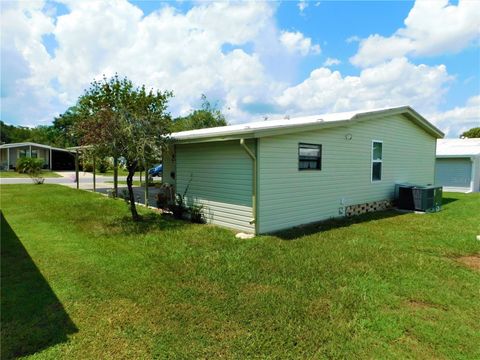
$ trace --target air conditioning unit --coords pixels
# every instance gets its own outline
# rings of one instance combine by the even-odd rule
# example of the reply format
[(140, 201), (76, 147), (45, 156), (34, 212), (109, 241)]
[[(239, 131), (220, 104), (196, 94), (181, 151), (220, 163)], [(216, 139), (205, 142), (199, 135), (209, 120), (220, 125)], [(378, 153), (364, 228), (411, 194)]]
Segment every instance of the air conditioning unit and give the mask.
[(441, 210), (442, 200), (442, 187), (438, 186), (418, 186), (416, 185), (407, 184), (403, 185), (398, 185), (398, 192), (397, 205), (400, 209), (420, 211), (425, 212), (436, 212)]

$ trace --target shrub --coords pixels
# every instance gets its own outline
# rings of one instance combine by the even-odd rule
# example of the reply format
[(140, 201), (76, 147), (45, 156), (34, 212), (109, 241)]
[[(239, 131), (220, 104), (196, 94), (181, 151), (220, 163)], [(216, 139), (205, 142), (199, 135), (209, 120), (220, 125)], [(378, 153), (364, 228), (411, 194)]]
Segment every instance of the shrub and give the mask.
[(171, 205), (170, 208), (175, 219), (183, 219), (188, 209), (185, 203), (184, 197), (185, 193), (182, 197), (182, 195), (177, 193), (176, 195), (174, 204)]
[(17, 164), (17, 171), (20, 173), (25, 173), (29, 175), (29, 176), (35, 184), (41, 184), (44, 182), (44, 178), (41, 176), (42, 170), (44, 163), (43, 159), (26, 157), (18, 159)]
[(203, 211), (203, 205), (199, 204), (193, 204), (193, 205), (189, 207), (190, 219), (191, 223), (205, 224), (206, 220)]
[[(111, 165), (111, 164), (108, 158), (97, 158), (96, 161), (96, 170), (100, 173), (105, 173), (110, 169)], [(93, 172), (93, 160), (90, 158), (85, 157), (82, 162), (83, 167), (83, 171), (89, 172)]]
[(103, 174), (107, 172), (109, 170), (110, 166), (110, 162), (108, 159), (104, 158), (105, 159), (98, 159), (96, 162), (96, 167), (98, 171), (98, 172)]

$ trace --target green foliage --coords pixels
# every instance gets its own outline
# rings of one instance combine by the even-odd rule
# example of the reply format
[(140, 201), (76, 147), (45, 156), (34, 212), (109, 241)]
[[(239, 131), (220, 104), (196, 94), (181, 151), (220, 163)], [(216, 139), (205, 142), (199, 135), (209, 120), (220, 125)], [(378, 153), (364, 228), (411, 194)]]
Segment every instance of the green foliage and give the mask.
[(167, 111), (168, 101), (173, 95), (170, 91), (160, 91), (146, 90), (145, 86), (135, 87), (133, 83), (126, 78), (120, 78), (116, 75), (109, 79), (105, 77), (100, 81), (93, 81), (90, 86), (79, 99), (76, 108), (75, 134), (82, 144), (92, 146), (92, 150), (100, 157), (124, 158), (128, 172), (127, 179), (130, 207), (133, 219), (139, 219), (135, 204), (132, 184), (134, 172), (140, 164), (151, 163), (158, 158), (162, 148), (168, 140), (171, 127), (171, 118)]
[(0, 121), (0, 141), (3, 143), (11, 143), (31, 141), (34, 137), (33, 133), (33, 129), (26, 127), (10, 125), (5, 124), (3, 121)]
[[(95, 165), (97, 173), (105, 174), (112, 168), (112, 164), (110, 158), (106, 157), (99, 157), (95, 156)], [(87, 151), (82, 154), (81, 158), (82, 166), (83, 171), (89, 172), (93, 172), (93, 154), (94, 153)]]
[[(1, 142), (4, 143), (32, 142), (64, 148), (78, 145), (77, 141), (73, 137), (71, 133), (71, 127), (73, 124), (73, 117), (66, 116), (65, 120), (62, 115), (54, 120), (53, 125), (45, 126), (39, 126), (32, 128), (4, 124), (6, 123), (0, 121), (0, 134)], [(72, 123), (68, 126), (65, 124), (69, 122)]]
[(206, 220), (204, 214), (204, 206), (200, 204), (194, 204), (189, 207), (190, 220), (192, 223), (205, 224)]
[(460, 136), (460, 137), (471, 138), (480, 138), (480, 127), (475, 127), (463, 132)]
[(44, 182), (44, 178), (42, 176), (42, 168), (44, 164), (44, 160), (39, 158), (35, 158), (25, 157), (26, 158), (21, 158), (17, 160), (16, 168), (19, 173), (28, 174), (29, 176), (35, 184), (41, 184)]
[(79, 112), (76, 106), (72, 106), (64, 113), (54, 119), (52, 127), (55, 131), (56, 135), (55, 144), (61, 147), (69, 147), (78, 146), (79, 144), (78, 140), (75, 135), (74, 131), (75, 125), (79, 118)]
[(111, 164), (108, 158), (104, 158), (96, 160), (96, 167), (99, 173), (104, 174), (111, 168)]
[(18, 158), (16, 168), (19, 173), (24, 173), (31, 174), (29, 173), (41, 172), (44, 163), (44, 159), (38, 158), (25, 157), (23, 158)]
[(190, 114), (184, 117), (180, 117), (175, 119), (173, 123), (173, 131), (176, 132), (197, 129), (204, 128), (208, 128), (222, 126), (226, 126), (227, 124), (225, 117), (217, 107), (216, 104), (212, 106), (207, 99), (205, 95), (202, 95), (202, 102), (201, 109), (195, 110)]

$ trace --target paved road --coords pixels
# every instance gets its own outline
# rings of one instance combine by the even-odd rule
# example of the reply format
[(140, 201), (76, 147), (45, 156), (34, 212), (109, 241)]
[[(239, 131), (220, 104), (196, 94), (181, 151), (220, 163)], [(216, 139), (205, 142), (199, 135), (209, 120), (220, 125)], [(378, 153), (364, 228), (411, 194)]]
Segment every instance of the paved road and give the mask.
[[(75, 172), (59, 172), (57, 173), (63, 177), (55, 178), (45, 178), (44, 183), (51, 184), (58, 184), (74, 188), (76, 188), (75, 176)], [(113, 189), (113, 176), (96, 175), (96, 191), (103, 194), (107, 194), (109, 190)], [(93, 175), (90, 173), (79, 172), (79, 187), (80, 189), (93, 191)], [(0, 184), (31, 184), (32, 180), (29, 178), (0, 178)], [(155, 207), (156, 205), (156, 194), (158, 193), (158, 189), (154, 187), (150, 187), (149, 190), (148, 205)], [(141, 203), (145, 203), (144, 187), (134, 187), (134, 191), (137, 202)], [(119, 195), (121, 195), (124, 188), (126, 188), (126, 184), (119, 184)], [(125, 181), (125, 176), (119, 177), (119, 180)], [(141, 180), (137, 175), (133, 180)], [(155, 178), (156, 180), (161, 178)]]
[[(44, 183), (55, 184), (71, 185), (75, 188), (75, 172), (66, 171), (64, 172), (56, 172), (63, 177), (55, 178), (45, 178)], [(28, 184), (33, 182), (30, 178), (0, 178), (0, 184)], [(90, 184), (93, 186), (93, 175), (90, 173), (79, 172), (79, 182), (80, 186)], [(108, 184), (108, 182), (112, 182), (111, 186), (113, 187), (113, 176), (105, 176), (96, 174), (96, 184)], [(125, 181), (125, 176), (119, 177), (119, 180)], [(135, 176), (133, 180), (139, 180), (139, 176)]]

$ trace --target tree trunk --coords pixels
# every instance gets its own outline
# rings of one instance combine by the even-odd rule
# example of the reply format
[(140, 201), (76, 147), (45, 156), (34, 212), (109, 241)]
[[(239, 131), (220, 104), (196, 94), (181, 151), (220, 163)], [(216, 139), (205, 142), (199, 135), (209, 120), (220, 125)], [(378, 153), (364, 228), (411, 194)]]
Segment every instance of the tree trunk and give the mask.
[(129, 197), (129, 203), (133, 221), (137, 221), (141, 219), (137, 212), (135, 204), (135, 199), (133, 189), (133, 179), (137, 165), (137, 161), (132, 162), (134, 163), (129, 163), (127, 164), (128, 174), (127, 179), (126, 177)]

